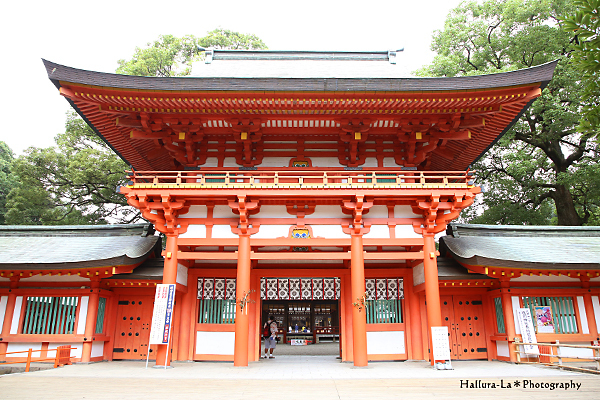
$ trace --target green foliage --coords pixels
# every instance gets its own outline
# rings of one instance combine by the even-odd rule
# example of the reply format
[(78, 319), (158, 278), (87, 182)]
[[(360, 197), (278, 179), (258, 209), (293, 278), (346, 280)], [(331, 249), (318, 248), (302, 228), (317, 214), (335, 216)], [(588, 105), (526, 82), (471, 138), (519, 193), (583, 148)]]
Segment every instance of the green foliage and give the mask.
[(224, 49), (265, 49), (266, 45), (255, 35), (235, 32), (218, 28), (210, 32), (207, 36), (200, 38), (190, 35), (179, 38), (172, 35), (161, 35), (158, 40), (148, 44), (146, 48), (136, 47), (135, 52), (131, 60), (118, 60), (119, 66), (116, 72), (122, 74), (144, 76), (159, 76), (166, 77), (190, 75), (192, 63), (203, 58), (203, 52), (198, 51), (198, 47)]
[(559, 59), (553, 79), (539, 98), (504, 137), (499, 141), (475, 167), (480, 180), (488, 189), (479, 205), (464, 213), (462, 218), (470, 222), (513, 224), (551, 224), (568, 225), (597, 224), (600, 201), (597, 190), (600, 183), (600, 174), (594, 174), (598, 169), (598, 144), (590, 140), (590, 134), (578, 132), (577, 127), (581, 109), (588, 105), (584, 100), (580, 74), (568, 61), (571, 36), (558, 26), (559, 16), (572, 12), (572, 2), (563, 0), (488, 0), (481, 3), (473, 2), (463, 3), (449, 14), (444, 30), (434, 33), (432, 48), (437, 54), (432, 64), (416, 72), (420, 75), (445, 76), (461, 76), (500, 72), (530, 67)]
[(22, 184), (9, 192), (7, 203), (6, 224), (19, 225), (104, 224), (110, 222), (129, 223), (139, 218), (138, 212), (128, 206), (124, 197), (116, 193), (117, 186), (124, 184), (124, 172), (127, 167), (81, 118), (72, 112), (67, 119), (65, 133), (59, 134), (55, 140), (58, 146), (43, 149), (32, 147), (28, 149), (24, 155), (14, 160), (12, 167), (12, 173)]
[(8, 195), (11, 190), (19, 185), (19, 183), (15, 175), (10, 172), (11, 167), (14, 161), (14, 155), (12, 151), (4, 141), (0, 141), (0, 225), (5, 224), (6, 204), (6, 200)]
[(583, 96), (589, 102), (584, 107), (579, 129), (584, 134), (593, 134), (599, 137), (600, 123), (600, 84), (599, 80), (600, 74), (600, 0), (574, 0), (576, 11), (571, 14), (565, 14), (562, 21), (563, 29), (574, 35), (572, 47), (572, 62), (581, 74), (584, 88)]

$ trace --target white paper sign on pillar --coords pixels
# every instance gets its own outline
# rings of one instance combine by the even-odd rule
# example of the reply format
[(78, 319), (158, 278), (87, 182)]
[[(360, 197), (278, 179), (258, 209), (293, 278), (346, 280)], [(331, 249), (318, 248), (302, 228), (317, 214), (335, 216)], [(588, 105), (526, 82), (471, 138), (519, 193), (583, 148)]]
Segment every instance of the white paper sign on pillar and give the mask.
[(156, 290), (150, 336), (149, 344), (168, 344), (172, 321), (175, 290), (175, 284), (158, 284)]
[(518, 318), (521, 331), (522, 339), (524, 343), (533, 343), (528, 345), (522, 345), (524, 353), (531, 355), (539, 355), (539, 349), (537, 345), (537, 340), (534, 328), (530, 308), (518, 308), (517, 311)]
[(441, 326), (437, 327), (431, 327), (432, 341), (432, 349), (433, 357), (434, 361), (449, 361), (451, 358), (450, 354), (450, 350), (448, 330), (448, 326)]

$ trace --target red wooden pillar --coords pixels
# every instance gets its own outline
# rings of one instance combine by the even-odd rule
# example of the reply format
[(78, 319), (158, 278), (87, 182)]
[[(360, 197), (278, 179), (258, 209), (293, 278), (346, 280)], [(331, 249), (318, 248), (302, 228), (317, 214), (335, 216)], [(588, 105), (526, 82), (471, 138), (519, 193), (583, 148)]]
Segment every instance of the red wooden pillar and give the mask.
[(413, 291), (413, 281), (412, 276), (405, 280), (405, 293), (410, 316), (410, 329), (411, 341), (412, 359), (417, 360), (423, 360), (423, 344), (422, 327), (419, 296)]
[(98, 280), (92, 280), (90, 287), (90, 290), (84, 335), (84, 341), (82, 349), (81, 363), (89, 363), (91, 360), (91, 354), (93, 343), (93, 337), (95, 334), (99, 301), (100, 281)]
[[(438, 273), (434, 235), (433, 233), (423, 233), (424, 241), (424, 261), (425, 295), (427, 315), (427, 322), (429, 341), (429, 347), (431, 350), (431, 327), (437, 327), (442, 326), (440, 299), (439, 290)], [(430, 361), (433, 363), (433, 353)]]
[(516, 362), (517, 359), (515, 351), (516, 351), (516, 347), (514, 344), (514, 340), (516, 336), (516, 331), (513, 312), (512, 301), (509, 286), (510, 288), (509, 281), (505, 280), (501, 280), (500, 284), (501, 286), (501, 300), (502, 304), (504, 321), (505, 325), (505, 331), (507, 335), (508, 339), (508, 344), (510, 360), (512, 362)]
[[(189, 349), (191, 345), (190, 337), (191, 323), (193, 318), (192, 314), (192, 305), (195, 299), (197, 292), (197, 278), (193, 279), (188, 274), (187, 292), (183, 294), (181, 301), (179, 334), (178, 353), (178, 360), (191, 360), (189, 354)], [(192, 285), (196, 285), (195, 289)]]
[[(235, 333), (234, 366), (238, 367), (243, 366), (248, 366), (249, 321), (248, 310), (249, 304), (244, 304), (242, 308), (239, 302), (236, 306)], [(236, 288), (236, 298), (238, 302), (246, 297), (250, 291), (250, 273), (251, 267), (250, 250), (250, 235), (241, 233), (239, 234), (238, 257)]]
[(585, 309), (587, 316), (587, 320), (590, 334), (598, 340), (598, 334), (599, 336), (598, 327), (595, 318), (592, 299), (590, 291), (590, 285), (589, 278), (585, 279), (581, 279), (582, 283), (582, 287), (585, 291), (583, 295)]
[[(4, 319), (1, 331), (1, 335), (2, 341), (0, 341), (0, 354), (5, 354), (7, 352), (8, 344), (6, 338), (10, 333), (11, 326), (13, 317), (16, 300), (16, 295), (13, 291), (17, 288), (19, 277), (11, 277), (10, 288), (8, 296)], [(5, 361), (6, 356), (0, 355), (0, 361)]]
[[(358, 302), (365, 297), (365, 284), (364, 263), (363, 242), (362, 233), (357, 234), (353, 233), (351, 237), (351, 284), (352, 302)], [(354, 366), (362, 367), (368, 365), (366, 327), (366, 308), (361, 304), (362, 308), (356, 307), (352, 307), (353, 348), (353, 354)]]
[[(177, 255), (178, 247), (177, 242), (178, 234), (167, 234), (165, 254), (166, 254), (163, 273), (163, 284), (176, 284), (177, 272)], [(156, 360), (156, 366), (170, 366), (171, 357), (167, 352), (167, 344), (157, 345)], [(173, 325), (169, 333), (172, 339), (173, 333)], [(171, 346), (169, 346), (169, 353), (171, 352)]]

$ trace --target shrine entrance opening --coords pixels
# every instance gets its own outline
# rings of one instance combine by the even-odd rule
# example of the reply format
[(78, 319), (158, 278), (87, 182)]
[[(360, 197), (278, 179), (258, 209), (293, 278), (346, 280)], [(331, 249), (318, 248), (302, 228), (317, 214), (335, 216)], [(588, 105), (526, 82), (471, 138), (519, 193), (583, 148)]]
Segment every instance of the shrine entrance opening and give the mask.
[[(285, 345), (278, 348), (277, 353), (283, 355), (340, 355), (340, 348), (339, 343), (341, 335), (340, 328), (341, 324), (340, 289), (340, 278), (261, 278), (261, 328), (269, 316), (274, 316), (279, 328), (278, 345)], [(309, 348), (303, 346), (319, 346)]]

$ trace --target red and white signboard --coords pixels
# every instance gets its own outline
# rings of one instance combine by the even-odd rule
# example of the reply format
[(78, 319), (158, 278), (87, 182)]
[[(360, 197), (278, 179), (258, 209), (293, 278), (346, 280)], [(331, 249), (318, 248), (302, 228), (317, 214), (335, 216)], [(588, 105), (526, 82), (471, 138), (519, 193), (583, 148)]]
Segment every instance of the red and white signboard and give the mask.
[[(150, 332), (149, 345), (156, 344), (165, 344), (169, 345), (169, 341), (173, 314), (175, 291), (176, 284), (158, 284), (156, 289), (153, 314)], [(148, 356), (147, 358), (146, 368), (148, 363)], [(168, 353), (168, 346), (167, 348), (167, 355)]]
[(167, 344), (169, 340), (169, 335), (171, 327), (175, 290), (175, 284), (158, 284), (156, 290), (151, 328), (149, 344)]

